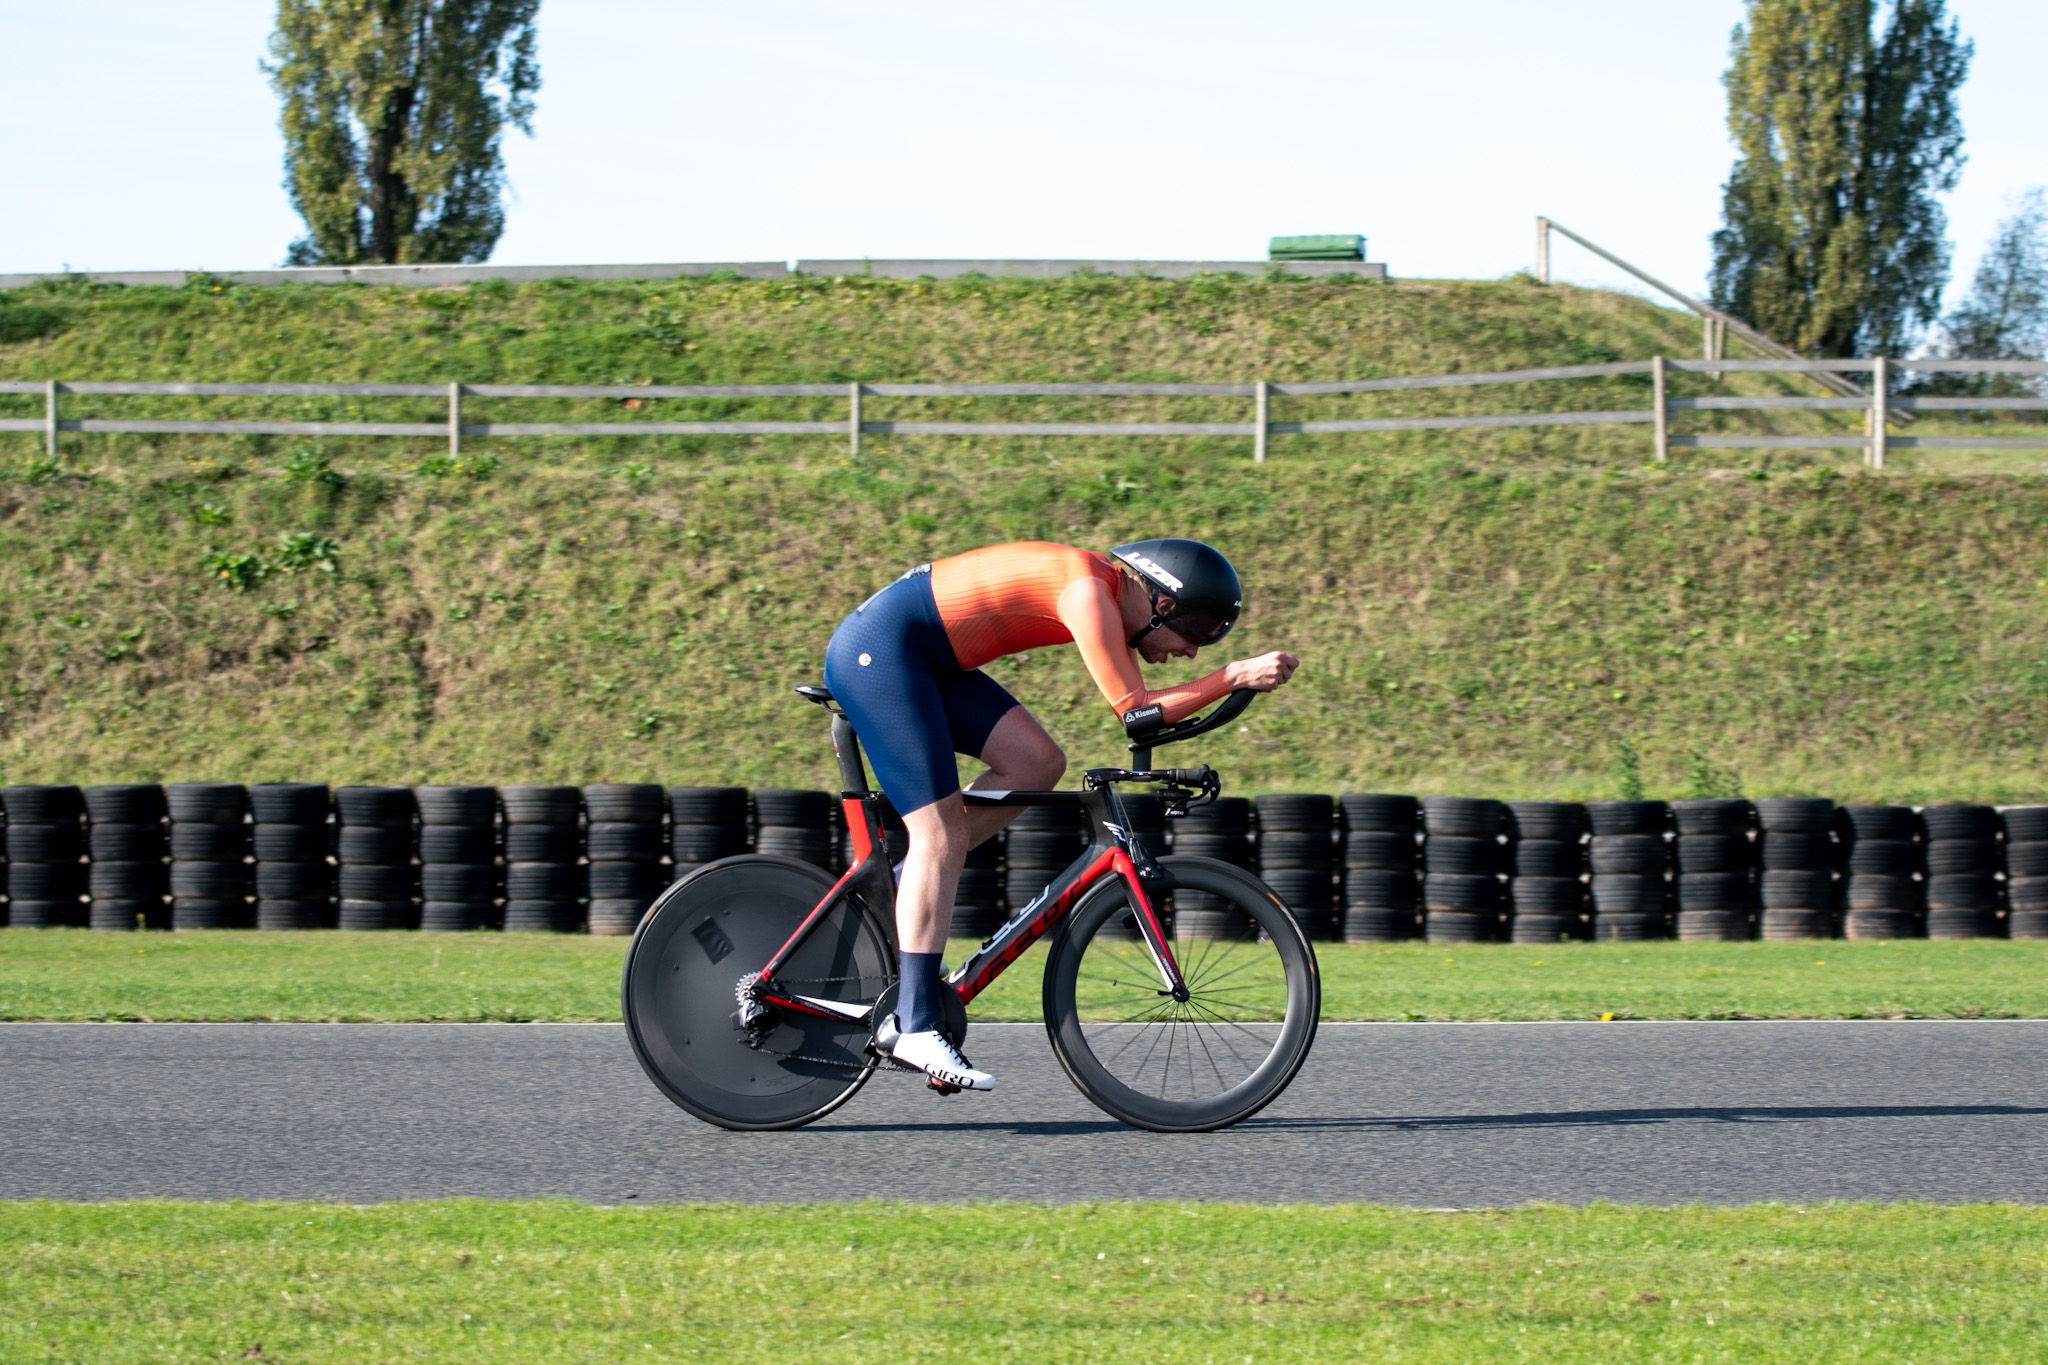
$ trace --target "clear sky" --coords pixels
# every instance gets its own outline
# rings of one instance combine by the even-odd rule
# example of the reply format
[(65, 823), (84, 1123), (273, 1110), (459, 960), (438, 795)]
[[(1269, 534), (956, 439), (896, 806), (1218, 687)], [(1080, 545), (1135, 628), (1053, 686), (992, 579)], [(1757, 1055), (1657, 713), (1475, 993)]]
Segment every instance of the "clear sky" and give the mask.
[[(510, 223), (494, 259), (527, 264), (915, 256), (1260, 259), (1272, 234), (1360, 231), (1399, 277), (1497, 277), (1533, 263), (1533, 217), (1543, 212), (1682, 287), (1702, 291), (1730, 151), (1720, 79), (1741, 0), (1392, 3), (1386, 1), (1040, 0), (1028, 7), (961, 0), (543, 0), (536, 137), (509, 136)], [(273, 266), (300, 228), (282, 190), (276, 101), (258, 68), (274, 12), (269, 0), (8, 0), (9, 71), (0, 96), (0, 271)], [(1950, 0), (1978, 54), (1963, 100), (1971, 163), (1950, 205), (1959, 286), (2013, 193), (2048, 180), (2048, 124), (2040, 113), (2048, 8), (2041, 0)], [(1560, 242), (1556, 274), (1601, 285), (1622, 277)]]

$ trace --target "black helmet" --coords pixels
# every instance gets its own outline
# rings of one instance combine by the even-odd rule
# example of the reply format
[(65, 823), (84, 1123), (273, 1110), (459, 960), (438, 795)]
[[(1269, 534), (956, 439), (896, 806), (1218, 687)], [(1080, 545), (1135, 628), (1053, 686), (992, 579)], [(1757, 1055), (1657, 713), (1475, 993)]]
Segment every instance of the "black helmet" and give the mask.
[[(1150, 622), (1127, 642), (1133, 647), (1151, 631), (1165, 625), (1199, 647), (1217, 643), (1230, 631), (1241, 611), (1243, 594), (1239, 574), (1221, 553), (1203, 542), (1179, 538), (1156, 538), (1114, 546), (1110, 554), (1133, 571), (1152, 589), (1155, 606)], [(1173, 599), (1173, 611), (1162, 616), (1156, 606), (1161, 596)]]

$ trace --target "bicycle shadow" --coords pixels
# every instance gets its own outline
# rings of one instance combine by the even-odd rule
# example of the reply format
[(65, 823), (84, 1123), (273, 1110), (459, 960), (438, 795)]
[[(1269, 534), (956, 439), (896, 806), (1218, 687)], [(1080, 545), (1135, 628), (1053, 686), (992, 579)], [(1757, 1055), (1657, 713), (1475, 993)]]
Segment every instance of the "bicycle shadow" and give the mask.
[[(1575, 1128), (1602, 1130), (1655, 1127), (1677, 1123), (1761, 1125), (1863, 1119), (2011, 1117), (2048, 1117), (2048, 1107), (2011, 1105), (1834, 1105), (1830, 1106), (1716, 1106), (1600, 1109), (1477, 1115), (1257, 1116), (1224, 1132), (1440, 1132)], [(972, 1132), (1027, 1137), (1089, 1136), (1117, 1132), (1136, 1134), (1141, 1132), (1111, 1119), (1058, 1121), (989, 1119), (958, 1122), (936, 1119), (922, 1122), (821, 1122), (798, 1132), (905, 1134), (924, 1132)]]

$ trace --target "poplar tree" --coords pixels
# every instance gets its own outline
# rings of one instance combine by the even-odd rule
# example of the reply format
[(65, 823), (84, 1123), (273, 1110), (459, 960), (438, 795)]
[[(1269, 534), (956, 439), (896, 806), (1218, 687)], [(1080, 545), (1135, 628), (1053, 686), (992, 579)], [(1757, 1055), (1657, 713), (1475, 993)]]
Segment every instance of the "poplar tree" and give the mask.
[(308, 230), (287, 252), (293, 265), (483, 261), (503, 232), (504, 169), (500, 146), (506, 124), (531, 134), (532, 96), (539, 86), (535, 26), (539, 0), (280, 0), (266, 71), (282, 101), (287, 189)]
[(1734, 29), (1732, 65), (1725, 75), (1729, 128), (1741, 154), (1724, 189), (1723, 227), (1714, 235), (1713, 297), (1718, 306), (1806, 355), (1901, 354), (1937, 315), (1950, 266), (1945, 217), (1936, 196), (1954, 188), (1963, 164), (1963, 134), (1955, 100), (1973, 52), (1938, 0), (1892, 0), (1880, 35), (1878, 0), (1749, 0), (1746, 22)]

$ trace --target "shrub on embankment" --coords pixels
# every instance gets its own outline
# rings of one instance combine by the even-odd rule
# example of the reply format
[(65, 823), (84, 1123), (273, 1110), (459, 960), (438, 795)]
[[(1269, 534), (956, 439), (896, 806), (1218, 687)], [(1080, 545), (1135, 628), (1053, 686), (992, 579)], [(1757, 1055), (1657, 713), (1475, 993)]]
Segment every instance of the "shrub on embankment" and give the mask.
[[(822, 727), (787, 688), (815, 677), (823, 641), (843, 612), (910, 563), (996, 539), (1041, 536), (1091, 545), (1169, 531), (1223, 544), (1250, 581), (1250, 612), (1233, 646), (1296, 648), (1307, 665), (1295, 684), (1198, 749), (1242, 790), (1369, 789), (1583, 797), (1616, 794), (1617, 740), (1634, 745), (1653, 795), (1712, 785), (1893, 800), (2037, 798), (2048, 697), (2048, 489), (2028, 480), (1839, 475), (1830, 469), (1640, 469), (1641, 432), (1300, 438), (1254, 469), (1239, 442), (875, 440), (857, 462), (830, 439), (503, 442), (451, 463), (403, 442), (67, 437), (78, 453), (48, 467), (22, 435), (0, 495), (0, 755), (8, 780), (654, 781), (816, 786), (830, 781)], [(1521, 286), (1083, 283), (1068, 285), (713, 284), (449, 290), (44, 291), (49, 330), (0, 347), (8, 376), (705, 382), (711, 380), (1331, 377), (1592, 360), (1690, 345), (1691, 323), (1635, 300)], [(1113, 722), (1067, 651), (1049, 651), (994, 666), (1083, 764), (1115, 757)], [(1465, 390), (1472, 404), (1529, 405), (1516, 391)]]

